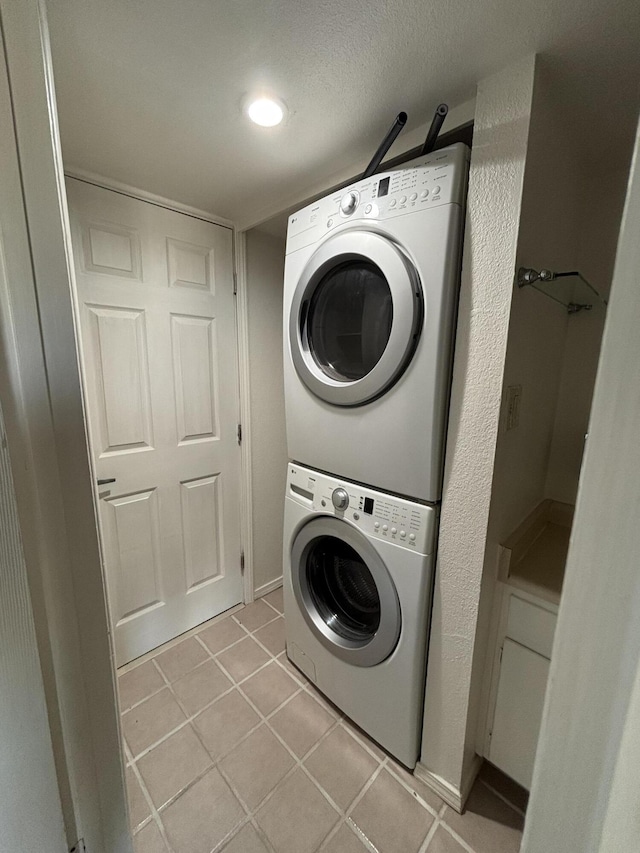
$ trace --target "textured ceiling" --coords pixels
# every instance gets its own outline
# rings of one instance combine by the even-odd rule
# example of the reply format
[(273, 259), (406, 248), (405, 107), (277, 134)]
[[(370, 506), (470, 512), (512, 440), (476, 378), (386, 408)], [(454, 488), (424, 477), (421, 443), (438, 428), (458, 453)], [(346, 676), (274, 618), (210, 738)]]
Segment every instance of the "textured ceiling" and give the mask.
[[(603, 143), (612, 157), (627, 152), (637, 119), (640, 72), (640, 2), (630, 0), (358, 0), (49, 0), (48, 8), (64, 157), (67, 165), (104, 175), (244, 223), (254, 223), (303, 198), (340, 171), (362, 169), (398, 110), (409, 111), (408, 131), (425, 122), (441, 99), (455, 105), (473, 97), (477, 81), (532, 51), (544, 53), (556, 79), (558, 100), (581, 140), (581, 155), (595, 161)], [(279, 128), (265, 129), (249, 124), (241, 109), (246, 94), (261, 91), (276, 93), (289, 107), (288, 119)]]

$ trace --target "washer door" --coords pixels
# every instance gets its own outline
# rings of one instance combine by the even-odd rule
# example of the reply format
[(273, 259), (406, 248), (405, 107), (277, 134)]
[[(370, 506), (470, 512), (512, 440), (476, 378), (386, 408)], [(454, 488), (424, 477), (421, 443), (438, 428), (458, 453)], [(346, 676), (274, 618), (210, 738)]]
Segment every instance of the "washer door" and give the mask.
[(348, 231), (329, 239), (313, 255), (302, 273), (293, 299), (289, 321), (290, 347), (294, 364), (300, 378), (316, 396), (336, 406), (358, 406), (378, 397), (400, 377), (410, 360), (417, 344), (423, 312), (422, 292), (417, 273), (411, 263), (395, 244), (376, 233), (361, 231)]
[(379, 664), (391, 654), (397, 644), (401, 627), (401, 612), (395, 585), (383, 561), (368, 540), (355, 528), (343, 521), (321, 515), (305, 524), (296, 535), (291, 550), (291, 567), (292, 585), (297, 604), (311, 631), (334, 655), (351, 664), (367, 667)]

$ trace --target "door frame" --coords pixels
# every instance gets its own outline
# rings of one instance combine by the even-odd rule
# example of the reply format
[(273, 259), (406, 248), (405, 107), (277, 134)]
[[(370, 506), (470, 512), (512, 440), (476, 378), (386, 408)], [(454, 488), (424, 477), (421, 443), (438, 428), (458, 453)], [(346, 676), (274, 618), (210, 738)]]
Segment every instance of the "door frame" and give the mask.
[(21, 179), (22, 205), (11, 205), (11, 198), (0, 198), (7, 223), (26, 232), (31, 269), (8, 278), (2, 317), (3, 369), (1, 390), (41, 668), (68, 845), (81, 840), (94, 853), (131, 853), (113, 655), (107, 614), (101, 552), (97, 532), (92, 468), (86, 438), (83, 398), (79, 375), (71, 294), (70, 239), (45, 4), (44, 0), (0, 0), (0, 16), (13, 110), (13, 125)]
[[(0, 17), (13, 106), (13, 123), (22, 182), (22, 206), (0, 199), (7, 222), (17, 229), (25, 216), (31, 257), (31, 276), (12, 277), (7, 283), (8, 304), (0, 317), (0, 351), (6, 367), (0, 383), (20, 521), (57, 774), (69, 847), (81, 839), (92, 853), (132, 853), (132, 843), (128, 820), (112, 640), (106, 605), (106, 589), (98, 528), (93, 466), (88, 445), (85, 406), (76, 338), (75, 281), (45, 0), (0, 0)], [(240, 417), (243, 425), (241, 503), (242, 540), (245, 548), (245, 601), (253, 600), (250, 498), (251, 493), (246, 277), (243, 266), (239, 265), (237, 311), (240, 376)], [(139, 191), (137, 197), (232, 228), (231, 222)], [(243, 258), (234, 230), (234, 256)], [(111, 187), (123, 193), (124, 186)]]
[[(230, 220), (200, 209), (160, 196), (103, 176), (70, 166), (64, 169), (65, 177), (79, 180), (91, 185), (108, 190), (229, 229), (232, 233), (233, 249), (234, 288), (236, 297), (236, 334), (237, 340), (239, 421), (242, 428), (241, 454), (240, 515), (241, 545), (244, 558), (243, 583), (243, 597), (245, 605), (254, 601), (252, 527), (252, 507), (251, 498), (252, 488), (250, 406), (250, 389), (246, 267), (245, 254), (245, 234), (238, 232)], [(79, 307), (77, 289), (74, 275), (72, 282), (75, 322), (79, 326)], [(86, 372), (82, 350), (78, 346), (78, 355), (83, 386), (86, 382)], [(87, 418), (87, 428), (91, 445), (93, 441), (90, 425)]]

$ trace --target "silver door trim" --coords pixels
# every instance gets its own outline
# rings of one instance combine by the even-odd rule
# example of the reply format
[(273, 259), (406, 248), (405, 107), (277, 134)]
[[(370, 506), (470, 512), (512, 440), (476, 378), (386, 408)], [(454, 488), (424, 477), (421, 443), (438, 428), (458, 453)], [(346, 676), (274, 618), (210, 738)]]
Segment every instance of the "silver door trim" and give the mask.
[[(293, 298), (289, 318), (289, 332), (290, 348), (294, 365), (299, 376), (312, 393), (328, 403), (339, 406), (358, 406), (375, 399), (399, 378), (408, 364), (417, 344), (423, 313), (423, 295), (417, 271), (397, 245), (379, 234), (361, 230), (352, 230), (335, 235), (322, 244), (311, 257), (300, 277)], [(307, 335), (305, 314), (312, 294), (321, 278), (335, 265), (353, 260), (362, 260), (375, 264), (383, 273), (392, 295), (393, 313), (390, 337), (380, 359), (370, 372), (360, 379), (352, 381), (340, 381), (328, 376), (315, 361), (311, 352)]]
[[(317, 639), (335, 656), (348, 663), (363, 667), (375, 666), (385, 660), (395, 649), (400, 635), (402, 620), (400, 605), (395, 585), (385, 563), (367, 538), (357, 529), (346, 522), (329, 516), (317, 516), (302, 525), (294, 535), (291, 550), (291, 582), (297, 605), (307, 625)], [(313, 542), (322, 536), (330, 536), (348, 544), (361, 558), (373, 576), (380, 600), (380, 623), (374, 638), (361, 642), (347, 639), (336, 633), (326, 622), (316, 608), (308, 584), (306, 569), (307, 558)]]

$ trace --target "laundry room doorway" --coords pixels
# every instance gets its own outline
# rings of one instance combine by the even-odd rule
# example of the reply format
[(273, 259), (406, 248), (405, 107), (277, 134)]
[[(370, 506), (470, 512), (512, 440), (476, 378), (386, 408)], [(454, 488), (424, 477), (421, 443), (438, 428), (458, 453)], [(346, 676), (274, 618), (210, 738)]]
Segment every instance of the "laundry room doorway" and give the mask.
[(76, 278), (76, 304), (81, 361), (108, 599), (118, 667), (243, 601), (240, 500), (241, 480), (237, 335), (233, 269), (233, 229), (75, 178), (68, 178), (67, 185)]

